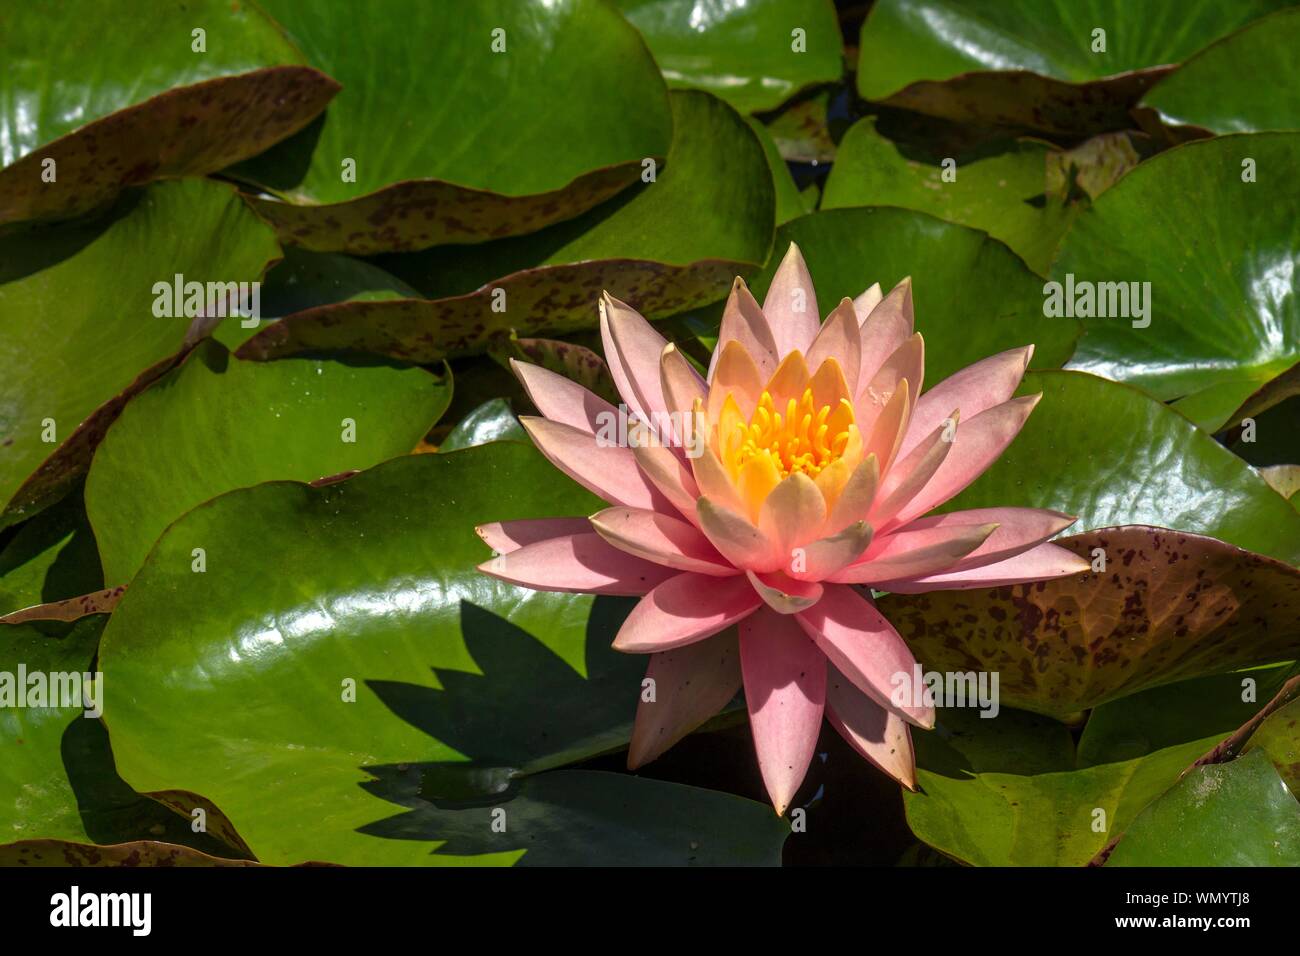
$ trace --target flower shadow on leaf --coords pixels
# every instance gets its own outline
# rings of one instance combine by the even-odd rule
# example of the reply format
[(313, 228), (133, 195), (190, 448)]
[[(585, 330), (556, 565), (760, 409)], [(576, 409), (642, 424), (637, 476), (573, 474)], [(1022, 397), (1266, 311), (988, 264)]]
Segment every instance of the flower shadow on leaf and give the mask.
[(60, 750), (63, 764), (81, 822), (90, 841), (103, 845), (119, 844), (130, 840), (149, 839), (192, 847), (210, 855), (225, 858), (238, 856), (238, 852), (207, 833), (193, 833), (190, 821), (152, 798), (134, 791), (119, 775), (116, 769), (107, 731), (99, 720), (77, 716), (70, 721), (60, 740)]
[(531, 634), (494, 613), (467, 601), (460, 602), (461, 627), (466, 646), (482, 673), (434, 668), (443, 690), (398, 681), (367, 681), (367, 685), (396, 716), (467, 757), (469, 761), (428, 764), (433, 768), (421, 790), (428, 800), (453, 804), (498, 795), (504, 788), (498, 778), (564, 765), (626, 745), (636, 704), (636, 690), (646, 662), (638, 657), (611, 651), (607, 640), (633, 605), (630, 600), (602, 597), (595, 600), (587, 623), (586, 678)]
[(405, 807), (407, 811), (360, 828), (361, 833), (382, 838), (441, 842), (438, 854), (472, 855), (526, 850), (523, 861), (531, 865), (635, 862), (639, 864), (774, 863), (787, 830), (763, 805), (727, 795), (623, 774), (559, 768), (627, 745), (645, 659), (612, 651), (607, 642), (631, 607), (631, 600), (596, 598), (587, 624), (586, 679), (530, 634), (493, 613), (463, 600), (460, 623), (467, 647), (483, 674), (436, 669), (442, 691), (401, 682), (371, 681), (366, 684), (399, 717), (468, 757), (464, 762), (432, 762), (364, 767), (373, 778), (361, 785), (369, 793)]

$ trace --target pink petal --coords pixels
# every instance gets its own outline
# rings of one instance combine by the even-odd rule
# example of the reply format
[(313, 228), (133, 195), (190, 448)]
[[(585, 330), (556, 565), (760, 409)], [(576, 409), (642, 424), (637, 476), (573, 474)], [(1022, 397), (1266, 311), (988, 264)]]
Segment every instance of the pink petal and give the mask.
[(916, 791), (915, 760), (909, 725), (905, 721), (881, 707), (860, 691), (832, 665), (829, 670), (826, 697), (826, 717), (852, 748), (880, 769), (912, 791)]
[[(657, 421), (653, 423), (663, 442), (671, 445), (675, 454), (685, 458), (689, 449), (698, 449), (707, 441), (708, 427), (703, 406), (707, 398), (707, 386), (700, 375), (675, 345), (669, 344), (663, 350), (660, 361), (661, 387), (668, 416), (666, 421)], [(699, 414), (695, 413), (698, 404)]]
[(680, 570), (715, 576), (730, 576), (740, 573), (729, 565), (708, 540), (697, 528), (681, 520), (665, 514), (633, 508), (616, 507), (607, 509), (591, 517), (590, 522), (595, 531), (616, 548), (655, 563)]
[(1005, 560), (1039, 544), (1064, 530), (1078, 519), (1052, 510), (1012, 507), (995, 507), (958, 511), (915, 519), (897, 530), (904, 532), (934, 528), (995, 523), (999, 526), (987, 540), (968, 555), (962, 558), (946, 572), (965, 570)]
[(878, 582), (933, 574), (951, 569), (958, 561), (982, 545), (996, 530), (997, 524), (988, 523), (981, 525), (932, 527), (914, 530), (911, 524), (903, 530), (879, 535), (860, 561), (832, 576), (839, 583), (872, 584), (884, 589)]
[(854, 309), (857, 317), (859, 328), (865, 323), (870, 314), (883, 299), (883, 295), (880, 284), (878, 282), (871, 285), (853, 300)]
[(864, 521), (857, 521), (833, 535), (819, 539), (804, 546), (803, 571), (796, 567), (792, 568), (791, 573), (794, 577), (810, 581), (821, 581), (829, 578), (858, 559), (870, 545), (873, 535), (873, 528)]
[(875, 527), (882, 528), (918, 495), (933, 477), (946, 459), (954, 443), (959, 415), (954, 410), (947, 420), (937, 427), (909, 453), (901, 456), (884, 478), (868, 515), (868, 519)]
[(943, 504), (959, 493), (984, 472), (1003, 452), (1020, 431), (1029, 415), (1042, 396), (1038, 394), (1010, 400), (980, 413), (962, 425), (956, 434), (948, 455), (931, 480), (894, 519), (894, 524), (902, 524)]
[(707, 398), (707, 386), (704, 380), (676, 346), (670, 343), (663, 349), (660, 359), (661, 388), (667, 412), (683, 415), (691, 413), (697, 400), (703, 403)]
[(655, 759), (721, 711), (735, 696), (742, 684), (739, 657), (738, 634), (733, 630), (728, 630), (713, 638), (651, 655), (645, 677), (653, 682), (655, 700), (647, 701), (643, 695), (639, 701), (628, 753), (628, 768), (634, 770)]
[(690, 459), (690, 465), (700, 494), (716, 504), (739, 514), (744, 513), (746, 509), (722, 463), (712, 448), (706, 447), (700, 456)]
[(611, 546), (593, 531), (536, 542), (493, 558), (478, 566), (478, 570), (497, 579), (535, 590), (616, 595), (643, 595), (670, 579), (677, 572), (632, 556)]
[(721, 554), (735, 567), (763, 572), (774, 570), (781, 566), (783, 559), (765, 534), (740, 514), (712, 501), (707, 497), (701, 497), (697, 503), (697, 515), (701, 529)]
[(598, 438), (571, 426), (525, 415), (519, 419), (538, 448), (558, 469), (609, 503), (658, 511), (666, 511), (671, 505), (638, 468), (634, 454), (630, 448), (614, 445), (601, 445)]
[(916, 661), (905, 642), (871, 602), (847, 585), (827, 585), (821, 600), (809, 610), (796, 615), (796, 619), (834, 666), (876, 703), (913, 724), (926, 728), (934, 725), (934, 706), (916, 700), (895, 704), (890, 698), (897, 683), (894, 675), (904, 675), (911, 683)]
[(763, 304), (763, 310), (773, 334), (779, 360), (796, 350), (806, 354), (820, 328), (820, 315), (810, 274), (800, 251), (792, 242), (776, 272)]
[(725, 307), (719, 330), (719, 336), (712, 356), (708, 374), (708, 381), (713, 382), (716, 365), (728, 343), (735, 341), (747, 352), (760, 371), (764, 381), (775, 371), (778, 363), (777, 348), (769, 321), (741, 278), (737, 276)]
[(728, 396), (733, 397), (744, 418), (750, 417), (757, 405), (765, 384), (770, 375), (762, 373), (751, 356), (739, 342), (731, 341), (720, 352), (714, 351), (716, 366), (713, 371), (707, 403), (707, 413), (711, 422), (717, 422)]
[(813, 479), (801, 472), (795, 472), (782, 480), (769, 494), (760, 508), (758, 527), (781, 556), (787, 566), (794, 556), (792, 549), (815, 538), (824, 524), (826, 517), (825, 499)]
[(959, 409), (965, 419), (970, 420), (980, 413), (1011, 398), (1023, 377), (1035, 348), (1031, 345), (997, 354), (970, 365), (936, 384), (917, 401), (907, 436), (904, 440), (901, 454), (906, 454), (934, 428), (939, 426), (953, 408)]
[(820, 328), (808, 352), (806, 362), (809, 369), (814, 375), (826, 359), (836, 359), (843, 373), (851, 396), (856, 396), (860, 363), (861, 336), (852, 301), (845, 297)]
[(679, 513), (691, 522), (695, 521), (695, 504), (700, 492), (691, 472), (683, 462), (681, 457), (672, 450), (659, 445), (652, 444), (632, 447), (632, 451), (636, 464), (654, 487), (660, 491)]
[(864, 453), (877, 459), (879, 475), (887, 474), (893, 463), (900, 447), (910, 419), (912, 391), (908, 382), (903, 380), (890, 399), (874, 420), (869, 430), (863, 433), (865, 437)]
[(603, 292), (600, 302), (600, 325), (606, 361), (616, 386), (625, 403), (644, 422), (651, 422), (651, 413), (665, 411), (665, 404), (660, 383), (660, 357), (667, 342), (636, 310)]
[(828, 530), (842, 529), (851, 524), (865, 519), (874, 500), (879, 481), (879, 463), (874, 454), (867, 454), (858, 465), (841, 492), (825, 524)]
[(814, 752), (820, 728), (825, 698), (827, 670), (826, 658), (789, 617), (764, 609), (740, 624), (740, 656), (746, 700), (760, 771), (770, 798), (778, 814), (784, 814), (802, 782)]
[(856, 404), (860, 429), (864, 422), (871, 423), (885, 405), (903, 380), (907, 381), (914, 405), (916, 397), (921, 391), (924, 374), (924, 341), (920, 333), (914, 333), (890, 355), (870, 379), (860, 385), (861, 389)]
[(666, 651), (707, 638), (750, 615), (762, 602), (745, 577), (717, 578), (686, 572), (669, 578), (645, 595), (625, 620), (613, 643), (614, 649), (630, 653), (649, 653)]
[(860, 387), (870, 382), (889, 356), (895, 352), (914, 332), (913, 304), (911, 278), (903, 279), (880, 303), (873, 308), (861, 326), (862, 340), (859, 382)]
[(511, 359), (510, 365), (529, 397), (545, 418), (576, 428), (588, 434), (596, 434), (606, 422), (617, 423), (618, 410), (611, 404), (570, 379), (541, 367)]
[(1062, 547), (1049, 543), (1045, 543), (1005, 560), (975, 568), (880, 583), (879, 589), (902, 593), (920, 593), (937, 590), (954, 590), (997, 587), (1045, 580), (1082, 573), (1091, 569), (1090, 563)]
[(558, 537), (591, 532), (592, 528), (588, 519), (583, 517), (562, 517), (558, 518), (526, 519), (485, 524), (475, 529), (484, 542), (498, 554), (510, 553), (530, 544)]
[(752, 571), (746, 571), (746, 576), (756, 592), (770, 608), (780, 614), (793, 614), (807, 609), (817, 602), (823, 594), (823, 586), (817, 582), (797, 580), (781, 572), (771, 572), (759, 575)]

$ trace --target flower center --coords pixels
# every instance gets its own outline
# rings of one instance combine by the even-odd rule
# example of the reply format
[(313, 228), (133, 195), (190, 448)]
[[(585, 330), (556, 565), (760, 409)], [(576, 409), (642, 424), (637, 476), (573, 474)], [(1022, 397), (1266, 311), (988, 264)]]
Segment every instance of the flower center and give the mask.
[(732, 446), (735, 450), (734, 468), (738, 470), (752, 459), (762, 455), (768, 455), (782, 478), (799, 471), (815, 478), (823, 469), (842, 456), (856, 428), (852, 404), (842, 397), (835, 405), (816, 406), (812, 388), (807, 387), (799, 400), (790, 397), (783, 410), (778, 410), (769, 391), (764, 390), (748, 424), (738, 423), (736, 436)]

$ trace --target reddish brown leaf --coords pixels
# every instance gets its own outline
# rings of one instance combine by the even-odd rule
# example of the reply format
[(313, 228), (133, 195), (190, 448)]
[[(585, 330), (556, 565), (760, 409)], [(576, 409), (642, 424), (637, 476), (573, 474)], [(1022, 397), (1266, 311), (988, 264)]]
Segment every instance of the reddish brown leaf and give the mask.
[(0, 617), (0, 624), (18, 624), (38, 620), (71, 622), (93, 614), (110, 613), (117, 604), (126, 589), (126, 585), (119, 585), (114, 587), (64, 600), (32, 606), (11, 612)]
[[(308, 309), (269, 325), (238, 349), (239, 358), (265, 359), (314, 350), (350, 350), (379, 353), (419, 364), (485, 351), (493, 338), (508, 336), (513, 329), (539, 335), (558, 335), (597, 324), (597, 302), (603, 290), (628, 303), (653, 320), (707, 304), (724, 295), (743, 263), (706, 261), (680, 266), (642, 260), (613, 259), (534, 268), (516, 272), (466, 295), (433, 300), (402, 299), (345, 302)], [(493, 290), (505, 289), (510, 312), (493, 311)]]
[[(0, 172), (0, 223), (39, 219), (69, 219), (109, 202), (121, 189), (159, 179), (211, 173), (259, 153), (307, 125), (340, 89), (339, 84), (318, 70), (303, 66), (276, 66), (174, 88), (90, 123), (30, 153)], [(42, 176), (46, 159), (56, 160), (57, 181), (47, 183)]]
[(1060, 718), (1141, 690), (1178, 680), (1294, 658), (1300, 653), (1300, 570), (1279, 561), (1242, 550), (1212, 538), (1144, 526), (1099, 529), (1057, 542), (1092, 562), (1095, 548), (1105, 552), (1105, 571), (1052, 581), (990, 589), (887, 596), (880, 600), (881, 610), (906, 638), (925, 668), (941, 671), (998, 671), (1002, 704)]

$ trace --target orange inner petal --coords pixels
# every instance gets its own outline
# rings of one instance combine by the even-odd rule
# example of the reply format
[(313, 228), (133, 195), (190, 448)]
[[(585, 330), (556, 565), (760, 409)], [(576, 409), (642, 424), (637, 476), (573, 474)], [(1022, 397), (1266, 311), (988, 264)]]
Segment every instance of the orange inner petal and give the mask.
[[(826, 472), (827, 489), (834, 498), (844, 482), (840, 472), (849, 473), (862, 453), (862, 440), (855, 421), (855, 412), (837, 362), (829, 358), (809, 381), (800, 356), (794, 355), (793, 361), (784, 361), (762, 392), (747, 419), (731, 394), (724, 400), (712, 433), (714, 448), (744, 502), (755, 512), (777, 482), (795, 473), (804, 473), (816, 480)], [(828, 472), (832, 465), (843, 460), (844, 464)]]

